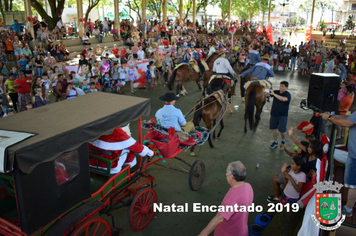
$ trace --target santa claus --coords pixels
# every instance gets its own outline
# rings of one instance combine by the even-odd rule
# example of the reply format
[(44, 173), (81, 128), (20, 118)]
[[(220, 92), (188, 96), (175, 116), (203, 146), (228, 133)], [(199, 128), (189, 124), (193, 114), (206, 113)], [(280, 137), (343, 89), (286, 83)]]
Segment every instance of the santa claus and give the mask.
[[(141, 156), (153, 156), (154, 152), (147, 147), (136, 142), (137, 141), (130, 136), (129, 124), (122, 128), (118, 127), (109, 135), (104, 135), (100, 136), (97, 140), (88, 143), (89, 149), (89, 153), (105, 158), (112, 161), (110, 174), (115, 174), (121, 171), (123, 165), (126, 164), (130, 165), (131, 167), (135, 166), (137, 162), (135, 157), (135, 153), (137, 153)], [(103, 169), (107, 169), (107, 163), (98, 160), (94, 158), (89, 158), (89, 164), (94, 167), (102, 168)]]

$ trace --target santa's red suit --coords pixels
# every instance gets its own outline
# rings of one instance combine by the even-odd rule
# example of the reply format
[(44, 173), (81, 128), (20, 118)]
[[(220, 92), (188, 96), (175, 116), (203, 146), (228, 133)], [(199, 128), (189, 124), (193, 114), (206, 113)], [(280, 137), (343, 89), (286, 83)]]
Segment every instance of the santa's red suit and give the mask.
[[(111, 174), (119, 173), (124, 164), (129, 164), (132, 168), (137, 162), (134, 153), (137, 153), (141, 156), (154, 156), (154, 152), (147, 147), (136, 142), (136, 140), (131, 137), (121, 128), (117, 126), (111, 135), (104, 135), (100, 136), (97, 140), (88, 143), (89, 149), (89, 153), (105, 158), (109, 160), (113, 160), (111, 167)], [(107, 164), (105, 162), (99, 161), (93, 158), (89, 158), (89, 165), (105, 169), (107, 168)]]

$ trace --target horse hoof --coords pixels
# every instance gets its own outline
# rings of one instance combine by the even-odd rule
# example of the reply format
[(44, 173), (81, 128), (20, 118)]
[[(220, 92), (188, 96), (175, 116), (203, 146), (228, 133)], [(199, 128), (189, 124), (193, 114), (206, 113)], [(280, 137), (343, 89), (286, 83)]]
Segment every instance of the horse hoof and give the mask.
[(196, 155), (194, 154), (196, 153), (192, 152), (191, 151), (190, 156), (194, 157)]
[(178, 95), (177, 93), (176, 97), (180, 97), (179, 93)]
[(214, 145), (211, 145), (210, 148), (214, 148)]
[(215, 141), (219, 141), (218, 137), (217, 139), (216, 137)]
[(233, 113), (231, 108), (230, 110), (229, 108), (229, 114), (232, 114)]

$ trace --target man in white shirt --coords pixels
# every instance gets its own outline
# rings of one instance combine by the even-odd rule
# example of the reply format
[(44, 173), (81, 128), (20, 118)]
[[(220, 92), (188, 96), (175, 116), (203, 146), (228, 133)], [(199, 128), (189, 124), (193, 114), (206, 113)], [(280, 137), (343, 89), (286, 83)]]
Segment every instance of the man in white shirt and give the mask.
[(232, 79), (234, 79), (233, 75), (236, 75), (235, 71), (234, 71), (229, 62), (225, 57), (226, 57), (226, 53), (224, 52), (222, 52), (221, 56), (217, 59), (215, 61), (213, 67), (213, 71), (218, 75), (224, 75), (228, 76)]
[(291, 51), (291, 47), (289, 44), (286, 49), (285, 47), (284, 51), (283, 49), (284, 55), (284, 71), (287, 67), (288, 68), (290, 56)]
[(213, 43), (209, 49), (209, 51), (208, 56), (209, 56), (216, 52), (215, 46), (217, 45), (214, 43)]
[(104, 37), (107, 37), (109, 29), (108, 22), (107, 23), (107, 19), (106, 16), (102, 22), (103, 28)]
[(56, 27), (57, 25), (60, 30), (62, 26), (65, 26), (65, 24), (62, 20), (61, 18), (60, 18), (56, 25)]
[(334, 63), (335, 56), (333, 55), (330, 56), (330, 61), (328, 62), (327, 67), (325, 71), (325, 73), (334, 73), (335, 61)]
[(139, 49), (138, 53), (137, 51), (138, 59), (142, 61), (143, 59), (144, 61), (144, 56), (145, 54), (143, 50), (142, 51), (142, 46), (140, 46)]
[(234, 83), (231, 88), (231, 94), (233, 95), (237, 94), (235, 92), (236, 82), (237, 84), (237, 79), (235, 79), (233, 75), (236, 75), (236, 73), (231, 66), (229, 61), (224, 57), (226, 57), (226, 53), (224, 52), (223, 51), (219, 58), (215, 60), (213, 67), (213, 71), (217, 74), (215, 75), (224, 75), (230, 77), (234, 82)]
[(93, 31), (92, 32), (93, 36), (94, 34), (96, 38), (98, 38), (99, 43), (102, 43), (103, 37), (104, 36), (100, 34), (100, 29), (99, 31), (98, 27), (95, 27)]

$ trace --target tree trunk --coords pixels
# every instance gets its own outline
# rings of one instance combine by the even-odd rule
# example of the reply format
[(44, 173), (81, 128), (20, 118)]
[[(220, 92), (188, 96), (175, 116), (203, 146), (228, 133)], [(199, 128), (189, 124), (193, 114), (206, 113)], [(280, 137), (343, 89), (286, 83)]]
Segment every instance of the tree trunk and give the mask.
[(43, 7), (38, 1), (39, 0), (31, 0), (32, 7), (38, 12), (41, 17), (45, 19), (48, 24), (48, 29), (50, 30), (54, 29), (62, 13), (64, 8), (65, 0), (52, 1), (48, 1), (48, 5), (49, 4), (51, 9), (52, 17), (49, 16), (46, 11)]
[(264, 26), (265, 12), (263, 10), (262, 15), (263, 13), (262, 18), (262, 26)]
[(12, 5), (13, 1), (14, 0), (10, 0), (10, 9), (8, 10), (12, 11), (12, 9), (13, 3)]
[(184, 20), (186, 20), (188, 16), (190, 9), (191, 8), (188, 8), (184, 18)]
[(3, 18), (4, 16), (4, 10), (2, 2), (2, 0), (0, 0), (0, 10), (2, 14)]
[(251, 23), (253, 16), (253, 14), (250, 10), (248, 14), (249, 14), (249, 20)]
[[(9, 7), (8, 0), (4, 0), (4, 3), (5, 11), (9, 11)], [(2, 1), (3, 0), (1, 0), (1, 1)]]

